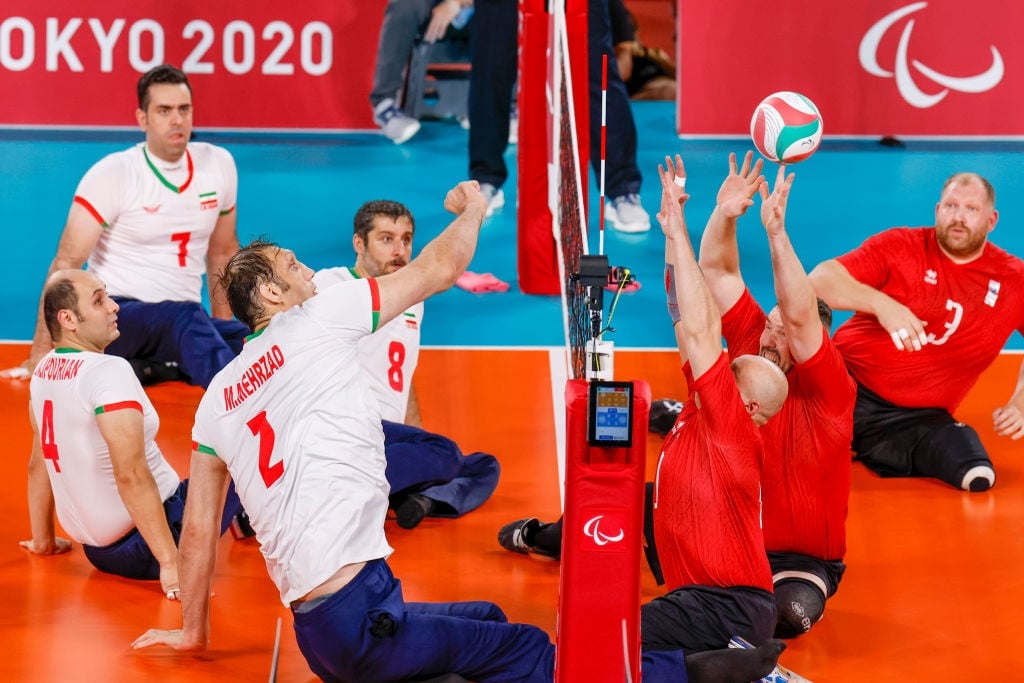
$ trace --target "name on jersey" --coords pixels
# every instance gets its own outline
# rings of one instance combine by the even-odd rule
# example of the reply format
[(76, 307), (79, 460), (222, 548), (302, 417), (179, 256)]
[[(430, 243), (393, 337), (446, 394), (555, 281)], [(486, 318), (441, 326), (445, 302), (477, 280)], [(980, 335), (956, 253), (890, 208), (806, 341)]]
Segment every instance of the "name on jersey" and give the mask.
[(37, 367), (33, 374), (41, 379), (52, 380), (68, 380), (74, 378), (84, 363), (84, 359), (78, 358), (56, 356), (52, 356), (48, 358)]
[(227, 410), (235, 409), (262, 387), (285, 362), (283, 353), (278, 346), (274, 345), (262, 356), (248, 368), (234, 384), (224, 387), (224, 403)]

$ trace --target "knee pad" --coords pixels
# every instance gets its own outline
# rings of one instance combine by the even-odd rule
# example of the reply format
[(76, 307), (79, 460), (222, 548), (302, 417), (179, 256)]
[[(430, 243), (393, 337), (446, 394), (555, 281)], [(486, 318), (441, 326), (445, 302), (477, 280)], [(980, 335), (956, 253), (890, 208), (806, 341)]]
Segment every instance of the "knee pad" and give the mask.
[(960, 486), (963, 490), (971, 492), (982, 492), (988, 490), (994, 485), (995, 479), (995, 474), (993, 468), (987, 464), (981, 464), (970, 467), (962, 476)]
[(782, 581), (774, 586), (774, 593), (778, 614), (775, 638), (793, 638), (807, 631), (822, 617), (824, 610), (825, 596), (817, 587), (806, 581), (789, 579)]

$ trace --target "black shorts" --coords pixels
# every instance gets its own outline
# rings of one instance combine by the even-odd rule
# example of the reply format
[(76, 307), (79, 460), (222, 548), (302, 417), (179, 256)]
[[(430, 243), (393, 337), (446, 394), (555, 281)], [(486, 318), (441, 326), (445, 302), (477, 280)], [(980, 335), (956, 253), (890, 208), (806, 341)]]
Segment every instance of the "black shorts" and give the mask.
[(991, 461), (976, 431), (968, 425), (958, 422), (946, 410), (938, 408), (905, 408), (890, 403), (859, 384), (854, 419), (853, 449), (856, 458), (882, 477), (926, 476), (939, 479), (959, 488), (964, 474), (973, 467), (982, 465), (992, 467)]
[(641, 607), (641, 628), (642, 650), (649, 651), (682, 649), (688, 654), (710, 650), (726, 648), (732, 636), (738, 635), (758, 646), (773, 636), (777, 618), (775, 601), (771, 593), (762, 589), (743, 586), (733, 587), (685, 586), (653, 600)]
[(773, 581), (776, 585), (781, 581), (790, 579), (801, 580), (812, 584), (821, 590), (827, 599), (835, 593), (846, 570), (846, 565), (840, 560), (829, 561), (798, 553), (790, 552), (769, 552), (767, 553), (773, 576)]

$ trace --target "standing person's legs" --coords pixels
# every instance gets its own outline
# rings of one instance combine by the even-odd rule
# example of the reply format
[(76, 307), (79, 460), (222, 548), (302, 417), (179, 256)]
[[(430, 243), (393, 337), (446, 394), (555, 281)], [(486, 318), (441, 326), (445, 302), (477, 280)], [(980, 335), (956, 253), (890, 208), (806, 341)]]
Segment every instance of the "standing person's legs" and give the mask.
[(415, 39), (421, 27), (430, 16), (432, 8), (438, 0), (389, 0), (385, 10), (379, 38), (372, 89), (369, 97), (371, 104), (374, 108), (385, 99), (395, 100), (403, 84), (403, 74), (410, 57)]
[(517, 0), (476, 0), (471, 35), (472, 67), (470, 77), (469, 106), (470, 129), (469, 134), (469, 174), (471, 179), (500, 188), (508, 174), (503, 155), (508, 143), (512, 90), (516, 78), (517, 64), (518, 12)]
[(601, 75), (602, 55), (608, 56), (607, 107), (606, 181), (606, 196), (614, 199), (625, 195), (639, 194), (642, 176), (636, 162), (637, 146), (637, 135), (628, 93), (619, 73), (614, 51), (608, 7), (608, 0), (590, 0), (588, 4), (589, 104), (591, 163), (595, 173), (599, 175), (601, 154), (600, 141), (602, 81)]

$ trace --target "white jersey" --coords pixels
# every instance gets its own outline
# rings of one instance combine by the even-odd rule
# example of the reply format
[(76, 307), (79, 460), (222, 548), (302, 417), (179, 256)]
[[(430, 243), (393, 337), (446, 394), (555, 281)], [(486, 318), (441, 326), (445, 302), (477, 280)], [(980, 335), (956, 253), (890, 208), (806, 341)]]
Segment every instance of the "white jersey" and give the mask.
[(57, 516), (63, 528), (73, 540), (85, 545), (106, 546), (120, 539), (136, 526), (118, 492), (108, 447), (97, 425), (97, 415), (120, 409), (138, 409), (143, 415), (146, 459), (163, 502), (174, 493), (180, 482), (178, 475), (162, 455), (154, 440), (159, 427), (159, 418), (128, 362), (119, 357), (57, 347), (37, 364), (30, 381), (31, 408), (38, 427), (47, 470), (53, 491)]
[(105, 229), (88, 260), (88, 268), (104, 281), (110, 294), (138, 299), (145, 302), (178, 301), (199, 302), (210, 237), (220, 216), (234, 210), (237, 197), (237, 173), (234, 161), (228, 150), (205, 143), (189, 143), (184, 156), (173, 165), (156, 158), (141, 143), (130, 149), (108, 155), (92, 166), (79, 183), (73, 200), (87, 209)]
[[(413, 374), (417, 366), (420, 346), (420, 333), (424, 307), (423, 302), (418, 302), (372, 335), (363, 338), (359, 343), (360, 359), (380, 406), (382, 418), (394, 422), (405, 423), (409, 396)], [(320, 291), (338, 283), (360, 278), (354, 269), (341, 267), (320, 270), (314, 276), (314, 282)]]
[(214, 377), (197, 410), (193, 432), (193, 449), (220, 457), (226, 464), (257, 537), (271, 577), (286, 606), (327, 580), (344, 565), (388, 557), (391, 551), (384, 534), (389, 488), (385, 475), (384, 439), (379, 409), (358, 361), (358, 340), (374, 331), (379, 313), (377, 282), (371, 278), (333, 286), (286, 312), (276, 314), (265, 329), (249, 338), (240, 355)]

